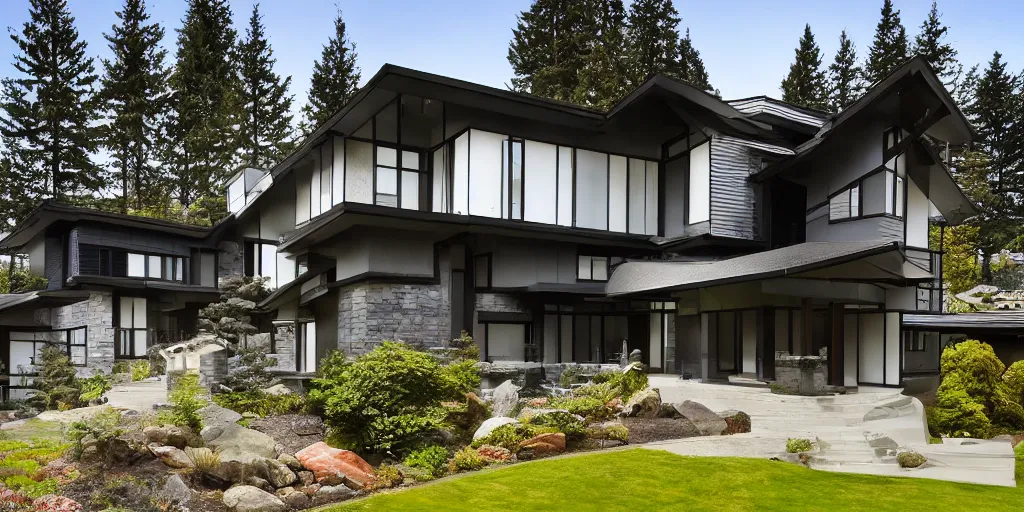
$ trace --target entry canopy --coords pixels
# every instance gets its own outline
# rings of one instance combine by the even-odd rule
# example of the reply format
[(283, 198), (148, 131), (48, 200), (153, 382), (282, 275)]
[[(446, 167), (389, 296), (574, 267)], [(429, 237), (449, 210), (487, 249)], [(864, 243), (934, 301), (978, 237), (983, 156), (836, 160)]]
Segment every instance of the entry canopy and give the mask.
[(773, 278), (796, 278), (833, 280), (849, 282), (870, 282), (884, 284), (894, 284), (934, 279), (931, 273), (908, 261), (896, 242), (878, 241), (859, 242), (810, 242), (729, 259), (704, 262), (645, 261), (624, 263), (614, 271), (606, 287), (607, 296), (616, 296), (656, 292), (680, 291)]

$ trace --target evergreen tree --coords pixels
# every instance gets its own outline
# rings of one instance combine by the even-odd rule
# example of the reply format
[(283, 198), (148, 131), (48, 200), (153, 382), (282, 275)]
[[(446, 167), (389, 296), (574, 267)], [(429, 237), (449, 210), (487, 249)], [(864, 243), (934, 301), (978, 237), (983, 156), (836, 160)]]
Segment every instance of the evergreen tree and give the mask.
[(236, 65), (236, 33), (231, 24), (231, 11), (227, 0), (189, 0), (182, 28), (178, 30), (176, 65), (170, 80), (173, 91), (170, 133), (173, 143), (169, 157), (173, 192), (181, 205), (187, 208), (206, 197), (219, 196), (225, 179), (233, 170), (237, 134), (234, 129), (240, 114)]
[(781, 89), (783, 93), (783, 100), (796, 105), (823, 110), (827, 107), (826, 102), (827, 96), (824, 73), (820, 69), (822, 59), (809, 24), (807, 24), (795, 53), (795, 61), (791, 66), (788, 76), (781, 82)]
[(593, 30), (589, 32), (595, 35), (587, 52), (587, 58), (579, 72), (579, 81), (571, 99), (576, 103), (606, 109), (610, 107), (627, 92), (625, 83), (627, 70), (625, 58), (625, 11), (622, 0), (592, 0), (587, 11), (593, 13)]
[(652, 75), (661, 73), (685, 80), (688, 76), (680, 73), (684, 64), (690, 64), (680, 59), (680, 38), (677, 28), (681, 18), (670, 0), (636, 0), (632, 5), (628, 18), (627, 31), (627, 43), (629, 60), (631, 65), (629, 72), (629, 87), (636, 87)]
[(713, 92), (717, 97), (718, 91), (714, 89), (710, 83), (708, 73), (698, 51), (694, 46), (691, 39), (689, 27), (687, 27), (684, 38), (680, 40), (679, 47), (679, 61), (677, 69), (669, 73), (688, 83), (705, 91)]
[(838, 112), (844, 109), (854, 102), (859, 96), (862, 85), (860, 81), (862, 70), (857, 64), (856, 50), (853, 41), (849, 39), (844, 28), (840, 36), (840, 43), (834, 61), (829, 67), (828, 107), (831, 112)]
[(126, 214), (130, 209), (139, 210), (160, 194), (159, 177), (153, 157), (163, 148), (161, 125), (166, 114), (167, 96), (166, 82), (169, 73), (164, 64), (166, 53), (159, 45), (165, 30), (156, 23), (148, 23), (150, 18), (143, 0), (126, 0), (122, 10), (116, 13), (121, 23), (112, 27), (112, 33), (105, 35), (114, 58), (103, 60), (104, 73), (99, 97), (107, 114), (107, 123), (104, 130), (104, 144), (109, 150), (112, 164), (120, 178), (121, 197), (120, 210)]
[(291, 131), (292, 117), (290, 113), (292, 97), (286, 94), (291, 80), (290, 76), (283, 79), (273, 71), (275, 60), (269, 43), (266, 38), (257, 2), (254, 6), (246, 36), (239, 49), (240, 64), (242, 113), (240, 131), (240, 147), (245, 164), (261, 168), (270, 167), (280, 160), (292, 148)]
[(356, 64), (355, 44), (349, 41), (346, 32), (346, 26), (339, 11), (335, 20), (335, 34), (323, 48), (321, 59), (315, 62), (307, 103), (303, 109), (305, 120), (302, 132), (308, 134), (337, 112), (357, 93), (360, 71)]
[[(509, 46), (508, 59), (515, 75), (511, 80), (511, 90), (566, 101), (571, 100), (576, 93), (581, 79), (580, 74), (586, 65), (594, 66), (595, 62), (588, 62), (590, 51), (594, 48), (602, 22), (612, 23), (612, 19), (597, 21), (604, 17), (613, 17), (611, 6), (603, 12), (597, 12), (599, 2), (583, 0), (535, 0), (528, 11), (521, 12)], [(613, 58), (614, 50), (604, 47), (605, 56), (597, 56), (597, 66), (608, 66), (600, 61)], [(589, 79), (594, 81), (596, 72), (591, 68)]]
[(65, 0), (30, 0), (30, 18), (20, 33), (12, 30), (10, 36), (19, 49), (14, 58), (14, 67), (23, 76), (5, 81), (0, 132), (11, 138), (24, 157), (18, 172), (24, 174), (36, 189), (46, 190), (51, 197), (64, 200), (101, 189), (106, 183), (89, 155), (97, 148), (98, 133), (93, 124), (96, 114), (93, 86), (97, 79), (92, 59), (86, 55), (87, 43), (80, 38)]
[(865, 66), (865, 78), (868, 84), (873, 84), (884, 78), (897, 67), (905, 61), (908, 56), (908, 42), (905, 28), (901, 22), (899, 10), (895, 10), (891, 0), (884, 0), (881, 12), (881, 18), (877, 26), (873, 42), (869, 49), (868, 61)]
[(928, 16), (921, 26), (921, 33), (916, 36), (914, 44), (914, 53), (924, 57), (949, 90), (955, 90), (957, 80), (963, 68), (958, 63), (956, 57), (958, 52), (949, 44), (943, 41), (948, 32), (948, 28), (941, 23), (940, 19), (941, 15), (937, 9), (937, 3), (933, 0)]

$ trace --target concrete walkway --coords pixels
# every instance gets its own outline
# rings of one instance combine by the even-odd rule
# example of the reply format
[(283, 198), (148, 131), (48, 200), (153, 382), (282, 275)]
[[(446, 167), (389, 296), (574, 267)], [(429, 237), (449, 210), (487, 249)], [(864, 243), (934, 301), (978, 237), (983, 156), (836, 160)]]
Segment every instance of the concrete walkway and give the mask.
[[(804, 438), (816, 441), (816, 447), (807, 464), (812, 468), (832, 471), (929, 478), (995, 485), (1015, 486), (1013, 452), (1008, 442), (971, 441), (929, 445), (923, 406), (917, 399), (902, 395), (899, 389), (862, 387), (854, 394), (823, 397), (804, 397), (773, 394), (766, 388), (701, 383), (681, 380), (674, 375), (651, 375), (651, 386), (660, 389), (663, 402), (697, 401), (716, 411), (736, 409), (751, 415), (752, 432), (745, 434), (722, 437), (703, 437), (648, 444), (647, 448), (664, 450), (683, 455), (709, 456), (774, 457), (792, 457), (785, 452), (786, 438)], [(925, 466), (912, 470), (899, 468), (895, 454), (905, 450), (917, 451), (930, 460)]]
[(151, 378), (142, 381), (116, 385), (106, 394), (108, 401), (107, 405), (121, 409), (132, 409), (142, 412), (152, 412), (155, 404), (167, 403), (167, 384), (165, 380), (157, 380)]

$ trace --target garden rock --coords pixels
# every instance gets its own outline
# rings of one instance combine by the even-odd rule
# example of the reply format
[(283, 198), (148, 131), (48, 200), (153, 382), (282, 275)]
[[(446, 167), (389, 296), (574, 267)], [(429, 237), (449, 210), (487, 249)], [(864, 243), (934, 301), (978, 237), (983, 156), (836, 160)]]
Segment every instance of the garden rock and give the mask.
[(273, 492), (274, 488), (266, 479), (256, 476), (251, 475), (244, 478), (241, 483), (244, 485), (255, 487), (268, 492)]
[(150, 426), (143, 429), (143, 433), (147, 444), (152, 443), (171, 446), (181, 449), (185, 448), (188, 444), (191, 434), (179, 427), (173, 426)]
[(624, 406), (621, 415), (628, 417), (655, 418), (659, 417), (661, 410), (661, 398), (659, 390), (651, 387), (636, 393), (635, 393)]
[(311, 504), (311, 498), (304, 493), (293, 489), (291, 492), (287, 493), (283, 496), (281, 498), (283, 502), (294, 509), (301, 510), (308, 508)]
[(714, 436), (721, 435), (724, 430), (728, 427), (727, 422), (717, 414), (703, 405), (699, 403), (687, 400), (673, 405), (679, 415), (693, 423), (696, 428), (700, 431), (701, 435), (708, 436)]
[(520, 423), (516, 419), (507, 417), (492, 417), (483, 422), (473, 435), (473, 440), (476, 440), (484, 438), (491, 434), (493, 430), (503, 425), (510, 424), (516, 424)]
[(303, 468), (302, 464), (297, 460), (294, 456), (287, 453), (280, 453), (277, 458), (278, 461), (284, 464), (289, 468), (296, 471), (301, 471)]
[(725, 420), (726, 424), (726, 428), (722, 431), (722, 435), (728, 435), (740, 433), (747, 433), (751, 432), (751, 420), (749, 415), (741, 411), (732, 410), (728, 410), (717, 413), (721, 418)]
[(265, 477), (275, 488), (279, 488), (289, 486), (298, 480), (296, 475), (285, 463), (275, 459), (263, 459), (259, 462), (263, 469), (262, 473), (266, 475)]
[(358, 492), (343, 485), (329, 486), (325, 485), (318, 488), (315, 492), (313, 498), (313, 504), (318, 505), (340, 501), (349, 499), (355, 496)]
[(173, 446), (161, 446), (154, 443), (148, 446), (151, 453), (159, 459), (166, 465), (172, 468), (179, 469), (185, 469), (194, 467), (193, 463), (186, 453), (182, 450)]
[(313, 472), (319, 483), (331, 485), (343, 483), (355, 489), (361, 489), (375, 481), (374, 470), (366, 461), (353, 452), (330, 447), (325, 442), (318, 442), (296, 453), (296, 457), (304, 467)]
[(219, 406), (215, 404), (211, 404), (198, 410), (197, 413), (202, 419), (202, 423), (204, 427), (200, 433), (205, 441), (218, 437), (226, 427), (233, 425), (237, 426), (237, 422), (242, 419), (242, 415), (234, 411)]
[(292, 420), (290, 425), (293, 433), (299, 436), (305, 436), (322, 435), (324, 431), (324, 426), (322, 421), (320, 418), (313, 416), (299, 416)]
[(253, 486), (244, 485), (231, 488), (224, 493), (223, 498), (224, 505), (230, 510), (234, 512), (283, 512), (288, 510), (288, 506), (277, 497), (272, 494)]
[(293, 394), (293, 391), (283, 384), (277, 384), (261, 390), (263, 393), (274, 396), (277, 396)]
[(493, 417), (511, 417), (519, 401), (519, 391), (521, 388), (513, 384), (511, 380), (506, 380), (493, 391), (492, 409), (493, 413)]
[[(276, 458), (277, 454), (275, 449), (276, 441), (266, 434), (234, 424), (230, 424), (221, 428), (218, 437), (203, 435), (208, 447), (215, 450), (221, 450), (221, 460), (236, 460), (247, 461), (253, 456), (268, 458)], [(203, 432), (207, 433), (207, 428), (203, 428)]]
[(565, 451), (566, 447), (565, 433), (551, 433), (541, 434), (520, 443), (520, 450), (526, 450), (534, 456), (540, 456), (561, 453)]
[(299, 479), (304, 486), (308, 486), (315, 483), (315, 475), (310, 471), (298, 471), (297, 475)]
[(165, 500), (177, 504), (187, 504), (193, 497), (194, 493), (178, 474), (172, 474), (165, 482), (163, 487), (159, 492), (159, 496)]

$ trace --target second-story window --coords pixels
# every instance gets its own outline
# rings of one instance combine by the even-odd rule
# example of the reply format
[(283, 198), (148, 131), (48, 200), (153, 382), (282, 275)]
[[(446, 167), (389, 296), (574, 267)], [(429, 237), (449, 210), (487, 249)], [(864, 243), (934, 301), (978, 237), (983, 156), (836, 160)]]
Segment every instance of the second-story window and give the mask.
[(121, 277), (131, 277), (182, 282), (187, 282), (186, 270), (188, 266), (188, 258), (177, 256), (136, 253), (111, 248), (82, 244), (79, 248), (79, 275), (86, 275)]
[(290, 282), (298, 276), (296, 261), (278, 253), (276, 245), (263, 241), (250, 241), (245, 241), (244, 270), (245, 275), (251, 277), (262, 277), (267, 279), (267, 287), (273, 289)]
[(859, 182), (854, 185), (846, 188), (830, 198), (829, 203), (829, 220), (837, 220), (855, 218), (861, 216), (860, 206), (861, 198), (861, 189)]
[(376, 150), (376, 192), (374, 200), (374, 204), (385, 206), (416, 210), (420, 208), (420, 192), (425, 180), (422, 176), (419, 153), (377, 145)]
[(578, 270), (577, 279), (581, 281), (598, 281), (602, 282), (608, 280), (609, 259), (603, 256), (578, 255)]

